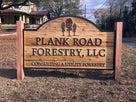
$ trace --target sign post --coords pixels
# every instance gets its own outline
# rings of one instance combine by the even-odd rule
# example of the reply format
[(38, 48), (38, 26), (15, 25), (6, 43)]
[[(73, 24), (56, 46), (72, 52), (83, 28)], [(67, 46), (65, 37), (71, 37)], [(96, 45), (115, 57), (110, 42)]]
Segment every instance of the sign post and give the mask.
[(120, 79), (121, 69), (121, 57), (122, 51), (121, 53), (122, 47), (122, 37), (123, 23), (121, 22), (116, 22), (115, 26), (116, 36), (116, 43), (115, 56), (115, 74), (114, 72), (115, 76), (114, 75), (115, 80), (116, 80)]
[(24, 79), (24, 75), (23, 64), (23, 36), (24, 22), (22, 21), (17, 21), (17, 80), (23, 80)]
[[(17, 24), (17, 50), (17, 58), (18, 56), (17, 63), (17, 79), (21, 81), (24, 77), (23, 67), (24, 68), (55, 68), (80, 69), (95, 69), (114, 70), (115, 72), (115, 78), (116, 80), (120, 78), (121, 65), (121, 61), (122, 31), (122, 23), (117, 23), (116, 30), (116, 34), (113, 32), (109, 32), (101, 31), (95, 24), (88, 20), (80, 17), (67, 16), (69, 17), (61, 17), (54, 19), (51, 20), (45, 23), (38, 28), (36, 29), (24, 29), (24, 31), (23, 32), (24, 25), (23, 27), (23, 22), (19, 21)], [(116, 50), (114, 48), (115, 46)]]

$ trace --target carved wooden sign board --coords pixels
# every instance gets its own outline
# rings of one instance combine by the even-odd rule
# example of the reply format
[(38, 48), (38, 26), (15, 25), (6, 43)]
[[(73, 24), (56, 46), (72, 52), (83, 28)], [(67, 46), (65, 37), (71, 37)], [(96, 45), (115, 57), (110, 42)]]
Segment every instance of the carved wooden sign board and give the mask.
[(93, 23), (85, 19), (78, 17), (60, 17), (49, 21), (42, 25), (36, 30), (24, 30), (23, 40), (24, 52), (23, 51), (24, 57), (24, 67), (27, 68), (72, 68), (93, 69), (113, 69), (114, 65), (114, 35), (115, 37), (114, 32), (103, 32), (96, 27)]

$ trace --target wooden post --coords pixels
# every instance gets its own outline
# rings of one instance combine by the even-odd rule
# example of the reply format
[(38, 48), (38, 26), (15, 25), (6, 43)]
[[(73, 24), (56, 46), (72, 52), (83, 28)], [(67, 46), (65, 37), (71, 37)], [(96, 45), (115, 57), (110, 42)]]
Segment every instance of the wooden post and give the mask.
[(24, 22), (22, 21), (17, 21), (17, 80), (23, 80), (24, 79), (24, 75), (23, 64), (23, 36)]
[(122, 34), (123, 26), (123, 22), (116, 22), (115, 28), (116, 32), (116, 43), (115, 56), (115, 74), (114, 72), (115, 76), (114, 75), (115, 80), (116, 80), (120, 79), (121, 69), (121, 58), (122, 44)]

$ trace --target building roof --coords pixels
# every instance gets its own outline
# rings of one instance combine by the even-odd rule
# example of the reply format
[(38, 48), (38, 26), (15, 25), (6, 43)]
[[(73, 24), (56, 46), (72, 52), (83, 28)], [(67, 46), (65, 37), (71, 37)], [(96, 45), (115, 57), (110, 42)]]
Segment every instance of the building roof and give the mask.
[(27, 14), (24, 12), (11, 9), (7, 9), (5, 10), (0, 10), (0, 14)]
[(33, 11), (28, 15), (36, 15), (43, 16), (48, 14), (50, 12), (46, 11)]
[(27, 13), (20, 11), (11, 9), (8, 9), (4, 10), (0, 10), (0, 14), (22, 14), (34, 16), (43, 16), (48, 14), (50, 12), (46, 11), (32, 11), (31, 13)]

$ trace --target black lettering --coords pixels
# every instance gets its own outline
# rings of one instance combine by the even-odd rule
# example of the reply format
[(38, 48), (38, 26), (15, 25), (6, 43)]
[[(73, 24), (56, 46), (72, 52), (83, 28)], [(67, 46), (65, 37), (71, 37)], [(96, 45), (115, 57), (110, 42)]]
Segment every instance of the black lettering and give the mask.
[(90, 37), (87, 43), (87, 46), (93, 46), (93, 43), (91, 38)]
[(32, 48), (33, 56), (35, 56), (36, 51), (37, 53), (37, 48)]
[(93, 49), (93, 53), (94, 55), (92, 56), (98, 56), (98, 54), (96, 54), (96, 49)]
[(52, 54), (53, 56), (57, 56), (57, 49), (52, 49)]
[(33, 66), (35, 66), (35, 63), (33, 62), (30, 64)]
[(44, 54), (44, 49), (43, 48), (39, 48), (37, 52), (38, 55), (41, 56)]
[(101, 57), (105, 57), (105, 54), (102, 55), (102, 52), (105, 52), (105, 49), (101, 49), (99, 52), (99, 54)]
[(85, 45), (87, 41), (86, 40), (85, 38), (81, 38), (79, 41), (80, 45), (83, 46)]
[(90, 54), (90, 49), (87, 49), (87, 56), (92, 56), (92, 54)]
[(78, 38), (73, 38), (73, 45), (74, 45), (77, 46), (75, 45), (79, 46), (78, 42)]
[(79, 57), (81, 54), (82, 49), (76, 49), (76, 50), (78, 54)]
[(69, 46), (69, 43), (66, 41), (70, 38), (63, 38), (63, 45), (65, 45)]
[(70, 49), (70, 56), (77, 56), (75, 54), (75, 50), (74, 49)]
[(46, 43), (45, 40), (44, 42), (45, 38), (42, 38), (42, 45), (46, 45)]
[(57, 46), (62, 44), (62, 38), (58, 39), (59, 38), (55, 38), (55, 45)]
[(58, 56), (62, 56), (63, 54), (62, 49), (59, 49), (58, 52)]
[(36, 37), (36, 45), (39, 45), (39, 43), (41, 40), (41, 38), (40, 37)]
[(48, 56), (51, 56), (50, 51), (50, 49), (48, 47), (46, 50), (46, 54), (44, 55)]
[(52, 38), (50, 38), (48, 42), (48, 45), (54, 45)]
[(68, 53), (69, 49), (64, 49), (65, 53), (64, 57), (65, 56), (68, 56)]
[(95, 46), (100, 46), (102, 44), (102, 40), (99, 38), (95, 38)]

